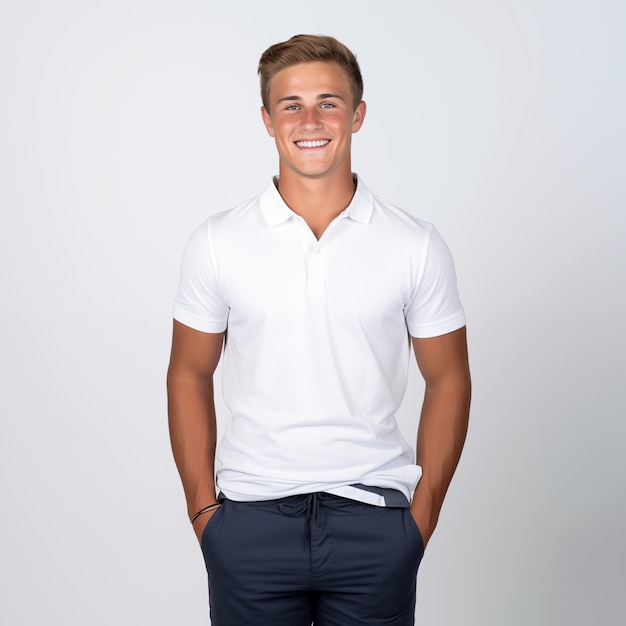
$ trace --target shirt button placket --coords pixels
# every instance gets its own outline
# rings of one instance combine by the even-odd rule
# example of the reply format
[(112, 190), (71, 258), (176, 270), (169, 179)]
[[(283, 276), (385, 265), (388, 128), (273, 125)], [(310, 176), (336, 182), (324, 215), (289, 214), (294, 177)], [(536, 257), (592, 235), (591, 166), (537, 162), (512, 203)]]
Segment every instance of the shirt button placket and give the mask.
[(309, 261), (308, 276), (308, 293), (311, 295), (324, 295), (325, 269), (324, 256), (318, 241), (313, 250)]

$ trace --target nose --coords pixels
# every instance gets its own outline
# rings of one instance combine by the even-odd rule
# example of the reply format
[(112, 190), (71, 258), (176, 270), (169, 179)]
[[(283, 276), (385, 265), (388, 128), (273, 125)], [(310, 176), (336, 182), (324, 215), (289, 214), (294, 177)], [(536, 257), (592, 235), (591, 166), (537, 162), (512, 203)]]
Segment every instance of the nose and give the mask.
[(317, 107), (314, 107), (305, 109), (301, 124), (302, 130), (315, 130), (320, 129), (322, 126), (318, 108)]

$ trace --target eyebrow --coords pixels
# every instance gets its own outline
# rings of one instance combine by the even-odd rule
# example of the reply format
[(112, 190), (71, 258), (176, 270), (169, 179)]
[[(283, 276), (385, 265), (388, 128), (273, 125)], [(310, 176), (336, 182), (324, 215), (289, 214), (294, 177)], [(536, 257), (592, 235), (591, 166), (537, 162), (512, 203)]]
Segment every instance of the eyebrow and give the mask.
[[(317, 99), (320, 100), (334, 98), (344, 101), (344, 99), (341, 95), (337, 94), (328, 93), (318, 94)], [(286, 96), (281, 98), (275, 103), (278, 104), (284, 101), (299, 101), (303, 99), (297, 95), (292, 95), (290, 96)]]

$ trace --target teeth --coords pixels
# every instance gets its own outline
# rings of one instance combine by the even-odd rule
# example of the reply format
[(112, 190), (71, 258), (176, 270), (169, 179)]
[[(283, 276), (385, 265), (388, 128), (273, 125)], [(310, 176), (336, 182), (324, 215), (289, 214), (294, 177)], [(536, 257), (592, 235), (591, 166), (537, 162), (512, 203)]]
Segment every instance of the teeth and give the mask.
[(297, 147), (310, 148), (314, 148), (323, 146), (329, 143), (329, 140), (318, 140), (314, 141), (300, 141), (296, 142)]

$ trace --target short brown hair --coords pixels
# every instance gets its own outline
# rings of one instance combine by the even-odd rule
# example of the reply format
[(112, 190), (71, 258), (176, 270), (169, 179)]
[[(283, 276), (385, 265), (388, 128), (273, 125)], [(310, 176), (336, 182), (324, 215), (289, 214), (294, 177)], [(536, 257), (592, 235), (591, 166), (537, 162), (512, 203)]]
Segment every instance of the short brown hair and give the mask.
[(363, 90), (363, 81), (358, 63), (354, 54), (343, 44), (333, 37), (327, 36), (299, 34), (286, 41), (272, 45), (261, 56), (258, 67), (258, 73), (260, 77), (262, 102), (265, 107), (269, 112), (269, 93), (272, 78), (283, 69), (300, 63), (315, 62), (337, 62), (350, 81), (354, 110), (362, 100)]

